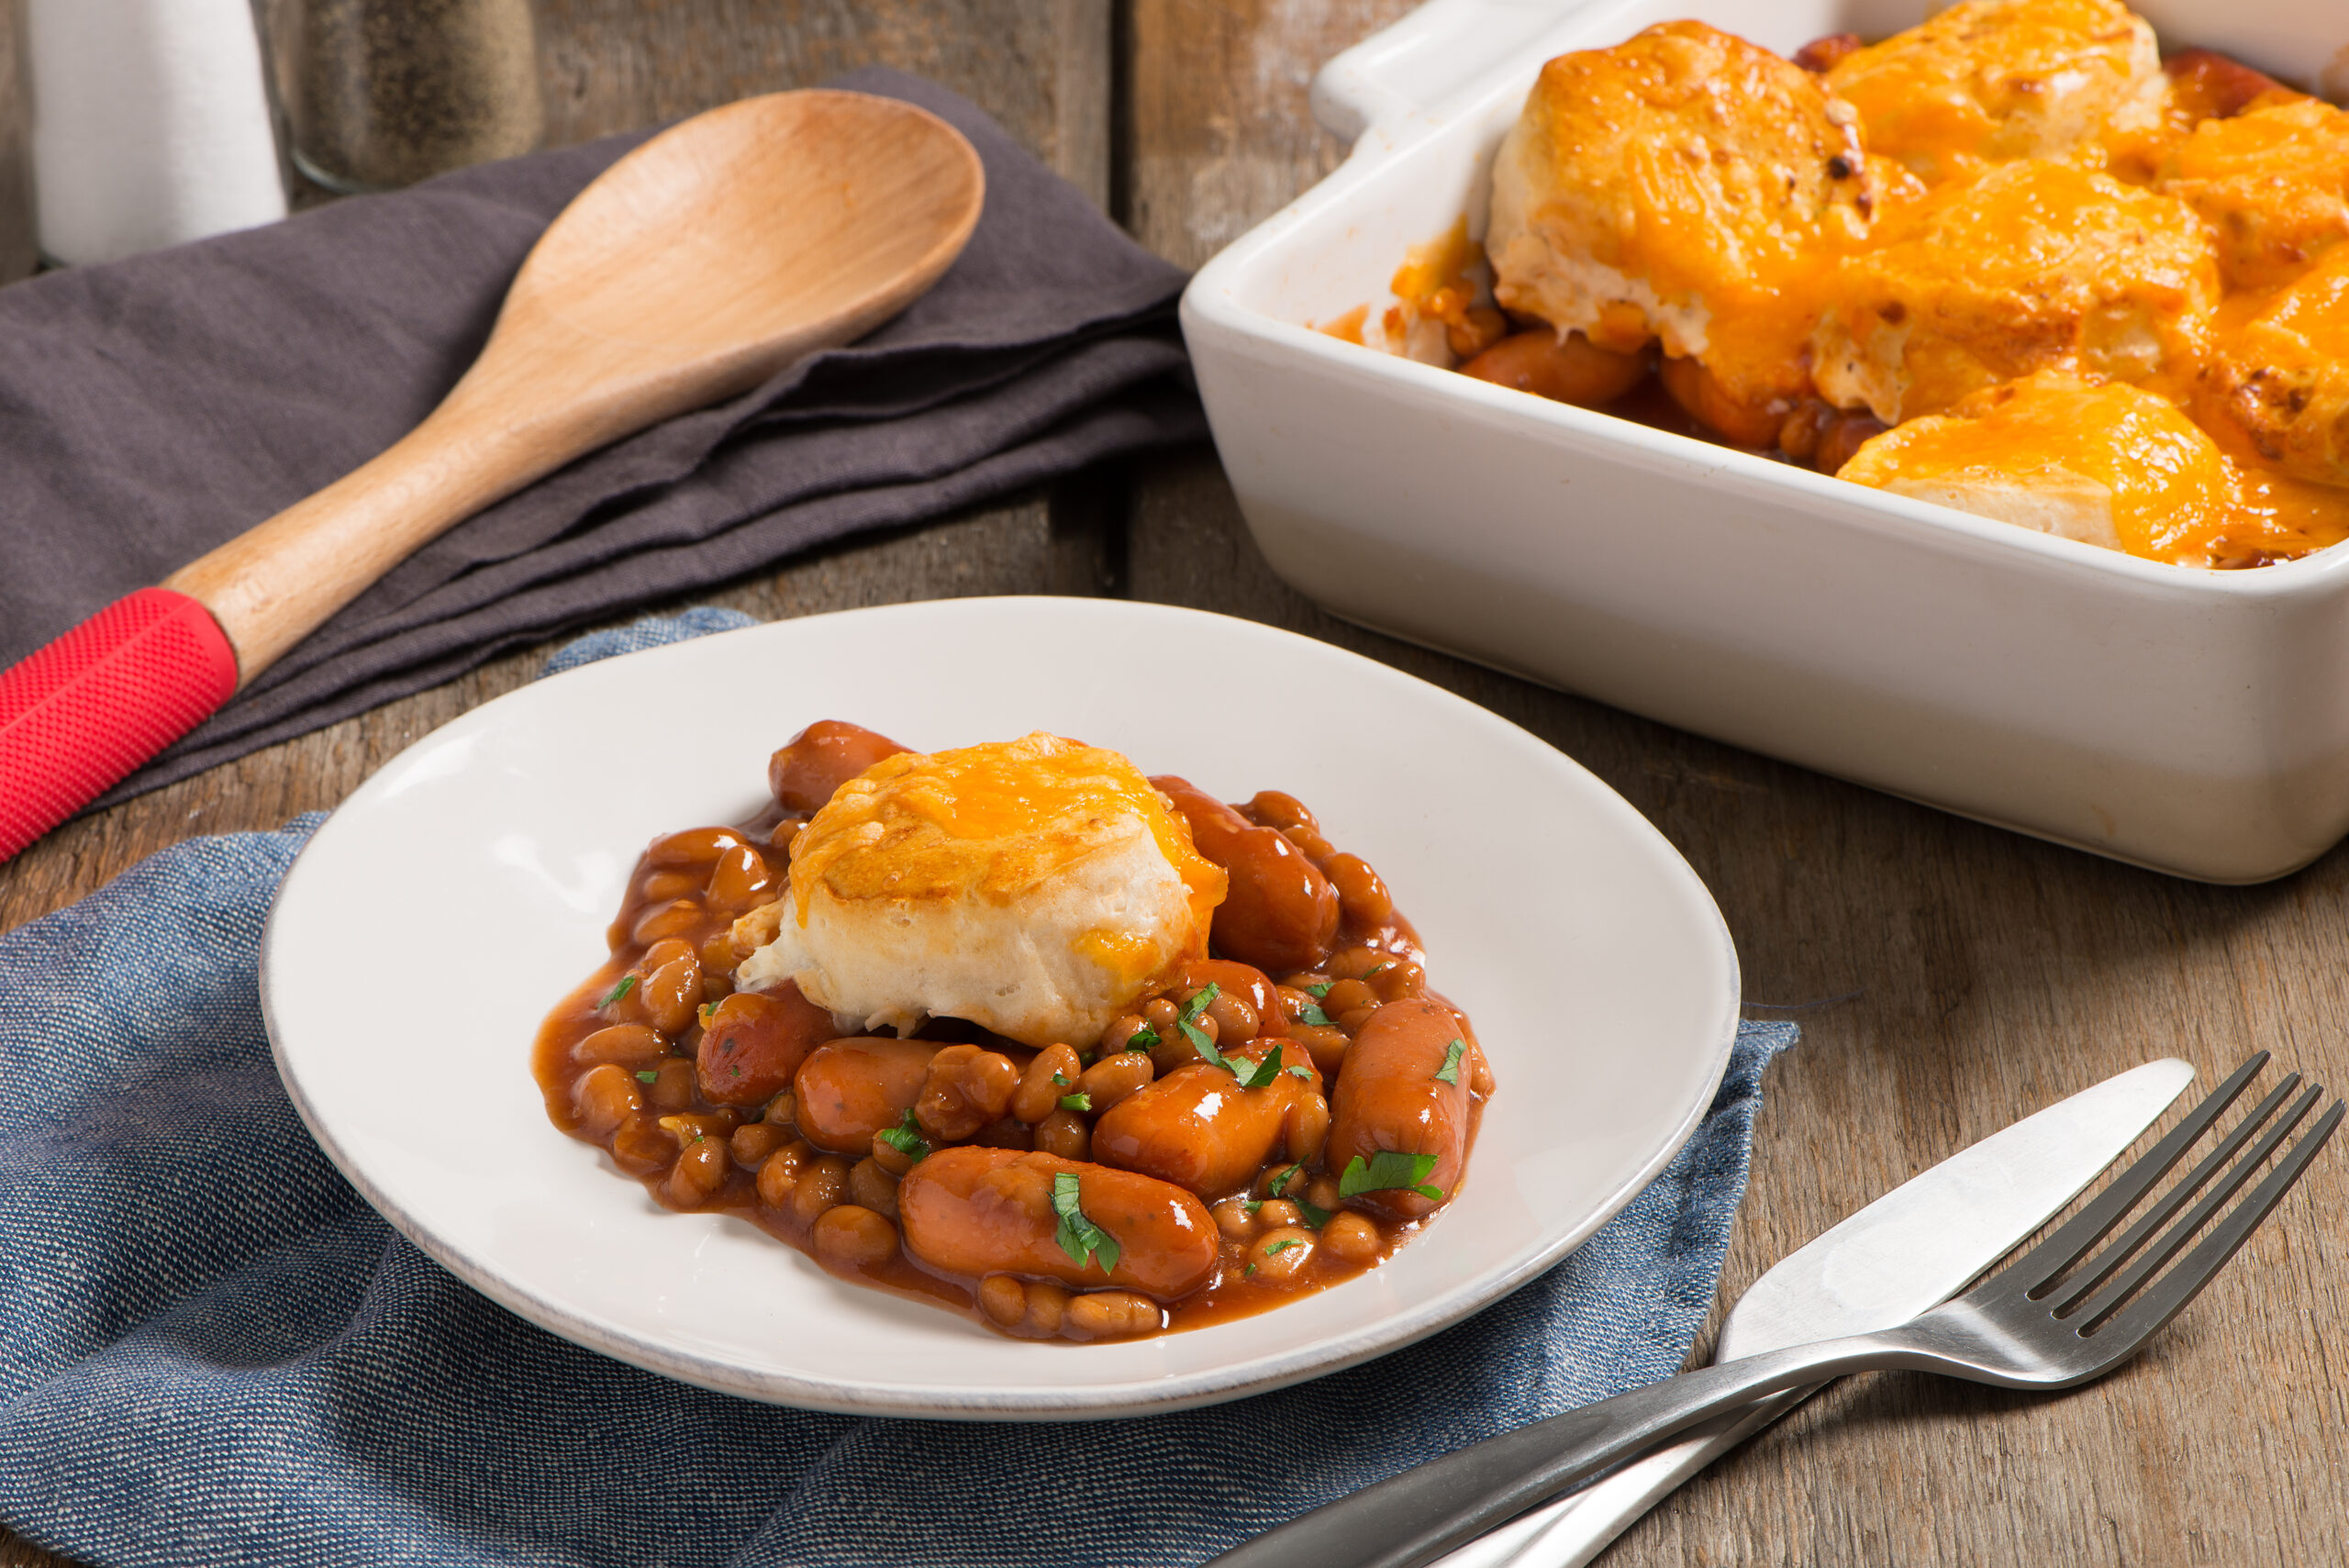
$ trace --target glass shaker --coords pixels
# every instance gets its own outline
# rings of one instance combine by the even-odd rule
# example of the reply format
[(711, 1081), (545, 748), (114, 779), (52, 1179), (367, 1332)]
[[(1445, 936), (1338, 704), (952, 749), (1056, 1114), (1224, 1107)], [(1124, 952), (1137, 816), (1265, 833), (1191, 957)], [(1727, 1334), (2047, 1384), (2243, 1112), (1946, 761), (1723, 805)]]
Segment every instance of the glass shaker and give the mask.
[(20, 47), (23, 21), (17, 0), (0, 0), (0, 285), (30, 274), (38, 265), (29, 171), (29, 99), (25, 65)]
[(333, 190), (352, 193), (395, 188), (467, 165), (526, 152), (537, 147), (545, 128), (530, 0), (276, 0), (272, 49), (295, 164), (306, 176)]

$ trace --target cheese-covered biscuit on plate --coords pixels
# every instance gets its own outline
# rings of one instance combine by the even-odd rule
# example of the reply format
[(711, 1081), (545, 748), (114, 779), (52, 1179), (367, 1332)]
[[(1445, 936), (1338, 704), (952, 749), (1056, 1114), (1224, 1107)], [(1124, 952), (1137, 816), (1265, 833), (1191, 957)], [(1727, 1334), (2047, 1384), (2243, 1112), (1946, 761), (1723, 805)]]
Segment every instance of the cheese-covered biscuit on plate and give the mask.
[(2349, 234), (2349, 113), (2310, 97), (2258, 106), (2232, 118), (2205, 120), (2177, 144), (2157, 189), (2186, 202), (2210, 224), (2216, 236), (2222, 274), (2230, 289), (2262, 289), (2288, 284)]
[(1119, 753), (1039, 733), (1016, 741), (889, 757), (841, 786), (793, 840), (790, 890), (774, 941), (745, 959), (735, 978), (742, 988), (769, 987), (787, 979), (851, 1029), (891, 1027), (907, 1033), (932, 1016), (964, 1019), (1026, 1044), (1089, 1046), (1152, 986), (1205, 952), (1210, 917), (1226, 892), (1226, 873), (1196, 853), (1187, 828), (1134, 766)]
[(2165, 378), (2184, 388), (2207, 350), (2220, 289), (2212, 239), (2202, 221), (2180, 202), (2059, 161), (2026, 161), (2000, 165), (1976, 180), (1947, 184), (1887, 220), (1874, 245), (1840, 263), (1812, 340), (1812, 373), (1821, 394), (1842, 409), (1866, 408), (1887, 424), (1942, 410), (1976, 391), (2048, 368), (2135, 383)]
[(2153, 28), (2117, 0), (1966, 0), (1893, 37), (1842, 56), (1827, 72), (1828, 87), (1856, 108), (1869, 150), (1897, 160), (1930, 185), (1972, 175), (1998, 161), (2084, 154), (2099, 164), (2104, 138), (2156, 123), (2165, 83)]

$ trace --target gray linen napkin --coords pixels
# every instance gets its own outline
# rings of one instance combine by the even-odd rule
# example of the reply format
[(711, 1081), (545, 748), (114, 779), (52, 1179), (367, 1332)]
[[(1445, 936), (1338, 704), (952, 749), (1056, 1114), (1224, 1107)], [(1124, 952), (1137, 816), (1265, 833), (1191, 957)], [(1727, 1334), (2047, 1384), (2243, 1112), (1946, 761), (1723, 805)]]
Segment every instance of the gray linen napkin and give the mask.
[[(1172, 310), (1185, 276), (1130, 240), (967, 101), (930, 83), (877, 69), (833, 83), (911, 101), (954, 123), (977, 147), (988, 178), (986, 208), (967, 250), (930, 295), (855, 346), (807, 360), (752, 392), (596, 452), (454, 529), (395, 570), (210, 720), (106, 797), (117, 800), (451, 678), (501, 651), (633, 606), (674, 597), (765, 567), (794, 551), (856, 531), (929, 519), (1115, 456), (1204, 437)], [(150, 583), (368, 460), (419, 421), (473, 359), (521, 257), (573, 194), (645, 136), (633, 135), (469, 170), (397, 194), (344, 201), (284, 223), (99, 267), (55, 273), (0, 292), (0, 665), (14, 662), (120, 595)]]

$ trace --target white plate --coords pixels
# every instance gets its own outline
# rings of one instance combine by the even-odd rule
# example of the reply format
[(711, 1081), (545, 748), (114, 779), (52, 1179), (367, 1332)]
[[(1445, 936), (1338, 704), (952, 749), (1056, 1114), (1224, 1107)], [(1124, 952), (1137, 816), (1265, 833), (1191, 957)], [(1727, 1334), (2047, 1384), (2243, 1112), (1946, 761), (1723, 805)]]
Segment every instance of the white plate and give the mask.
[[(746, 629), (590, 665), (488, 703), (424, 739), (382, 770), (327, 821), (293, 867), (269, 922), (262, 969), (263, 1006), (283, 1078), (318, 1142), (373, 1204), (427, 1252), (494, 1299), (573, 1341), (680, 1380), (757, 1399), (837, 1411), (978, 1418), (1085, 1417), (1186, 1408), (1295, 1382), (1395, 1349), (1466, 1316), (1560, 1260), (1629, 1200), (1687, 1140), (1714, 1093), (1735, 1033), (1739, 973), (1728, 932), (1701, 882), (1656, 831), (1592, 775), (1531, 735), (1438, 688), (1336, 648), (1241, 620), (1117, 600), (966, 599), (850, 612)], [(767, 754), (809, 721), (845, 717), (930, 750), (1047, 729), (1125, 751), (1147, 772), (1177, 772), (1229, 799), (1280, 787), (1313, 806), (1332, 840), (1374, 862), (1425, 939), (1433, 982), (1474, 1018), (1499, 1080), (1460, 1198), (1391, 1262), (1353, 1282), (1253, 1318), (1146, 1340), (1077, 1347), (1008, 1340), (949, 1313), (832, 1279), (802, 1254), (736, 1219), (665, 1212), (600, 1153), (548, 1124), (529, 1057), (542, 1015), (607, 956), (604, 935), (641, 845), (659, 831), (748, 817), (762, 803)]]

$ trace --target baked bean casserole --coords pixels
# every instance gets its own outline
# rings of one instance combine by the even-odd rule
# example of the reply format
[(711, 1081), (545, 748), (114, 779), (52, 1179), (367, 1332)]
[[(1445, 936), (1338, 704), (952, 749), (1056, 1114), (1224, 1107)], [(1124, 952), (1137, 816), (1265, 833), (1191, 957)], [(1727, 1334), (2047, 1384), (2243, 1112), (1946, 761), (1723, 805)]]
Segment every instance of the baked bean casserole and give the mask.
[(2296, 557), (2349, 537), (2349, 113), (2206, 50), (2162, 54), (2152, 27), (2117, 0), (1966, 0), (1874, 44), (1845, 34), (1815, 40), (1787, 59), (1695, 20), (1659, 24), (1616, 46), (1550, 60), (1494, 160), (1490, 220), (1481, 246), (1460, 227), (1411, 254), (1379, 316), (1362, 306), (1322, 330), (1521, 391), (1608, 411), (1961, 510), (2175, 565), (2243, 568)]
[(1304, 804), (1273, 790), (1234, 807), (1171, 775), (1146, 779), (1123, 755), (1045, 735), (923, 755), (852, 724), (823, 721), (795, 737), (770, 762), (771, 808), (751, 823), (672, 832), (650, 844), (609, 933), (611, 957), (541, 1027), (534, 1067), (555, 1126), (602, 1149), (668, 1208), (734, 1215), (799, 1248), (834, 1274), (961, 1311), (1009, 1336), (1081, 1341), (1173, 1331), (1257, 1312), (1375, 1268), (1457, 1192), (1492, 1076), (1467, 1018), (1429, 988), (1419, 940), (1372, 866), (1330, 844)]

